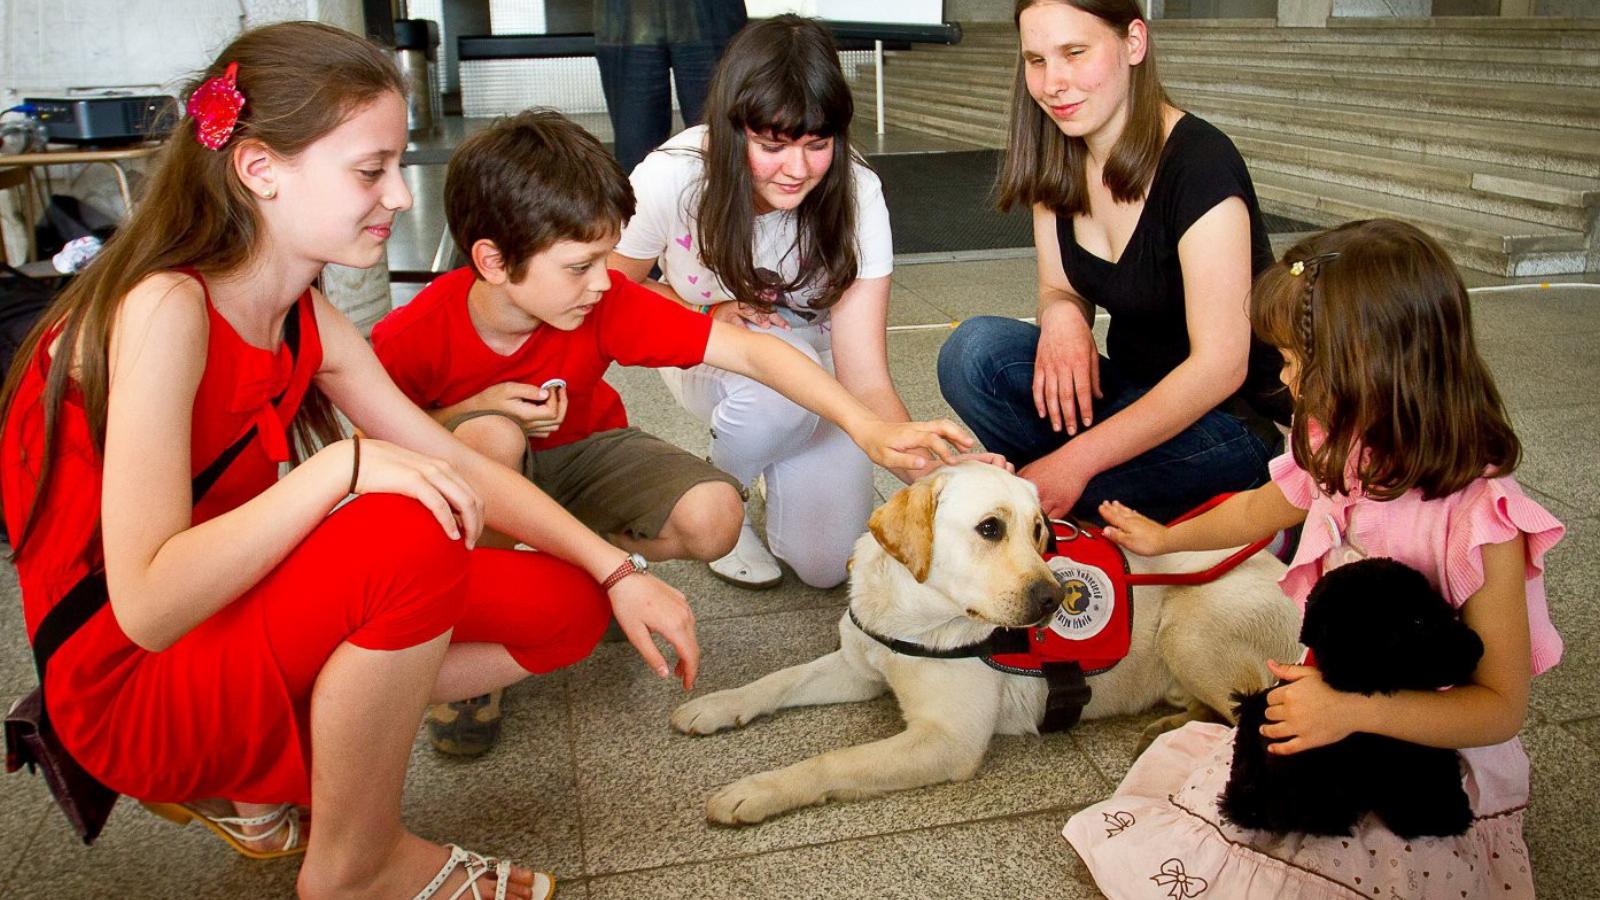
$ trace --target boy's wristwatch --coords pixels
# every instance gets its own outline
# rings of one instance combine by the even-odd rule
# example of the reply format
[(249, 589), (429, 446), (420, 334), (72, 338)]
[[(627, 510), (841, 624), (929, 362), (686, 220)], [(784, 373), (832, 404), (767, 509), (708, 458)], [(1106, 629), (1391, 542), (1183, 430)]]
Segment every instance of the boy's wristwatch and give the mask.
[(627, 557), (601, 584), (602, 590), (607, 591), (624, 578), (634, 574), (644, 574), (648, 569), (648, 562), (643, 556), (637, 553), (630, 553)]

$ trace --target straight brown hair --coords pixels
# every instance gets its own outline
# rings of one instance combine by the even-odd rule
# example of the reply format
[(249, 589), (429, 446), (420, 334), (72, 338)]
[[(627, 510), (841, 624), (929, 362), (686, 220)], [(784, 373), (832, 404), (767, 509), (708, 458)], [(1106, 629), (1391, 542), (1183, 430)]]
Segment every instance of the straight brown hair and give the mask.
[(556, 111), (536, 108), (499, 121), (462, 142), (449, 161), (444, 189), (446, 218), (455, 244), (468, 256), (477, 240), (493, 240), (514, 283), (522, 281), (530, 258), (562, 240), (595, 241), (618, 230), (635, 212), (635, 199), (630, 182), (617, 161), (594, 136)]
[[(368, 103), (389, 92), (405, 95), (405, 83), (387, 54), (363, 38), (326, 25), (290, 21), (241, 33), (183, 92), (185, 98), (208, 79), (222, 75), (230, 63), (237, 63), (237, 87), (247, 100), (229, 143), (220, 150), (207, 149), (196, 140), (194, 121), (185, 114), (158, 156), (147, 188), (126, 221), (87, 268), (53, 302), (17, 350), (0, 396), (0, 429), (8, 427), (16, 391), (47, 336), (60, 335), (58, 359), (51, 366), (42, 397), (45, 436), (37, 489), (20, 534), (14, 535), (13, 558), (20, 553), (50, 489), (55, 430), (71, 382), (80, 390), (94, 450), (103, 453), (109, 383), (108, 360), (110, 337), (123, 300), (138, 283), (154, 273), (188, 267), (207, 274), (234, 271), (248, 264), (258, 250), (262, 224), (255, 198), (234, 173), (233, 150), (240, 141), (256, 140), (281, 157), (294, 157)], [(292, 427), (297, 458), (319, 443), (338, 439), (343, 433), (328, 399), (313, 388), (306, 394)]]
[(1259, 276), (1252, 292), (1251, 321), (1257, 336), (1294, 356), (1300, 370), (1291, 440), (1294, 458), (1328, 494), (1345, 494), (1356, 488), (1373, 499), (1388, 500), (1418, 488), (1428, 500), (1452, 494), (1487, 473), (1509, 475), (1520, 461), (1521, 447), (1492, 378), (1476, 348), (1467, 290), (1449, 255), (1436, 241), (1408, 223), (1376, 218), (1348, 223), (1299, 242)]
[[(1061, 215), (1071, 216), (1089, 212), (1086, 172), (1087, 146), (1082, 139), (1065, 135), (1031, 96), (1026, 81), (1025, 66), (1019, 48), (1012, 87), (1007, 151), (996, 186), (997, 207), (1005, 213), (1018, 204), (1028, 207), (1041, 204)], [(1103, 169), (1103, 181), (1119, 203), (1136, 202), (1145, 196), (1158, 165), (1165, 139), (1161, 108), (1170, 102), (1158, 77), (1152, 36), (1147, 39), (1144, 60), (1131, 68), (1126, 126)], [(1145, 21), (1136, 0), (1016, 0), (1013, 21), (1020, 28), (1020, 16), (1029, 8), (1046, 3), (1061, 3), (1098, 17), (1125, 39), (1132, 21)]]
[[(823, 310), (835, 304), (857, 276), (856, 207), (853, 165), (865, 165), (850, 145), (849, 130), (853, 115), (853, 99), (838, 60), (838, 50), (828, 29), (813, 19), (787, 14), (747, 24), (731, 41), (711, 82), (704, 115), (708, 131), (703, 184), (696, 206), (701, 259), (736, 300), (770, 312), (772, 294), (785, 294), (810, 286), (818, 291), (810, 307)], [(769, 270), (756, 268), (752, 255), (755, 213), (745, 130), (791, 140), (807, 136), (834, 138), (832, 161), (822, 179), (795, 210), (798, 272), (787, 281)]]

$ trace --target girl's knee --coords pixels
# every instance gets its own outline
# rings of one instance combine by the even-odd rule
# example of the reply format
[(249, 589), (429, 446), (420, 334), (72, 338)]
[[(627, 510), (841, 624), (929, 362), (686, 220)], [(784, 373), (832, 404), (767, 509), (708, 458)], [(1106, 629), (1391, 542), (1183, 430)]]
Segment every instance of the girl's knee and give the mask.
[(848, 562), (853, 542), (843, 547), (815, 547), (791, 556), (778, 555), (791, 567), (802, 582), (811, 587), (821, 589), (830, 589), (843, 583), (848, 576)]

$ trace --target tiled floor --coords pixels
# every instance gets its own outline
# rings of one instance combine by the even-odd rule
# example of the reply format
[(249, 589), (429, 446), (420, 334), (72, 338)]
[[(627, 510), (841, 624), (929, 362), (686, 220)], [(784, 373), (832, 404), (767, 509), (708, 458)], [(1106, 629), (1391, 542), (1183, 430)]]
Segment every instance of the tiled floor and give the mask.
[[(790, 711), (731, 734), (689, 739), (670, 730), (666, 716), (683, 695), (646, 671), (626, 644), (609, 643), (569, 671), (531, 680), (510, 691), (503, 744), (477, 763), (446, 762), (419, 744), (405, 806), (408, 822), (423, 834), (554, 869), (564, 898), (1044, 898), (1097, 897), (1058, 831), (1071, 811), (1109, 793), (1127, 768), (1138, 728), (1156, 714), (1085, 724), (1064, 736), (998, 739), (976, 779), (868, 801), (809, 808), (748, 830), (709, 828), (703, 820), (703, 799), (719, 784), (823, 750), (892, 734), (899, 722), (891, 701)], [(1479, 341), (1510, 404), (1528, 452), (1519, 476), (1571, 529), (1549, 560), (1550, 605), (1567, 647), (1565, 663), (1536, 682), (1525, 740), (1534, 764), (1533, 799), (1527, 830), (1542, 898), (1600, 897), (1600, 652), (1600, 487), (1600, 288), (1484, 294), (1475, 302)], [(196, 828), (178, 830), (124, 801), (95, 849), (78, 845), (34, 778), (0, 776), (0, 893), (2, 897), (104, 895), (133, 898), (282, 896), (292, 890), (295, 862), (250, 863)], [(773, 592), (749, 593), (730, 588), (688, 564), (660, 567), (694, 602), (704, 654), (702, 691), (731, 686), (833, 647), (843, 591), (815, 591), (790, 580)], [(1030, 260), (903, 266), (896, 272), (894, 326), (939, 325), (980, 312), (1032, 315)], [(889, 344), (894, 375), (915, 416), (948, 415), (934, 382), (933, 361), (947, 329), (893, 330)], [(705, 432), (671, 403), (656, 374), (624, 369), (613, 376), (640, 425), (697, 450)], [(11, 571), (0, 566), (0, 701), (32, 684)]]

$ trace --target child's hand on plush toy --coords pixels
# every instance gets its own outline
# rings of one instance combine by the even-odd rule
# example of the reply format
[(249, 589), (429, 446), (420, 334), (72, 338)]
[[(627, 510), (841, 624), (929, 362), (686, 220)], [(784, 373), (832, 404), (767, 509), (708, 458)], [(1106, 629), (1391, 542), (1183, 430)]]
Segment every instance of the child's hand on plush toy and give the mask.
[(1368, 699), (1360, 694), (1341, 692), (1328, 686), (1315, 667), (1281, 664), (1269, 659), (1268, 666), (1272, 674), (1285, 683), (1268, 692), (1265, 714), (1268, 724), (1261, 726), (1260, 733), (1273, 741), (1267, 748), (1270, 753), (1286, 755), (1334, 743), (1361, 729), (1356, 727), (1361, 702)]

